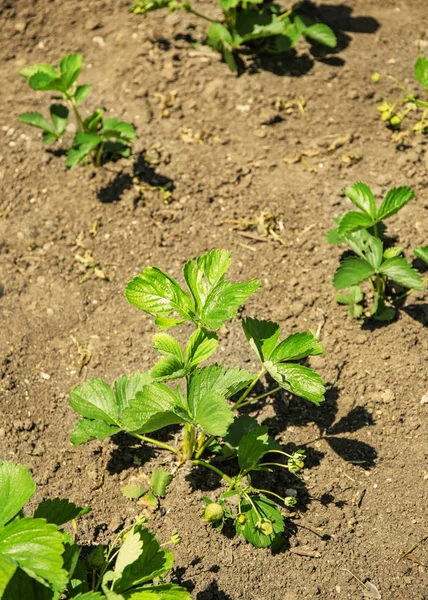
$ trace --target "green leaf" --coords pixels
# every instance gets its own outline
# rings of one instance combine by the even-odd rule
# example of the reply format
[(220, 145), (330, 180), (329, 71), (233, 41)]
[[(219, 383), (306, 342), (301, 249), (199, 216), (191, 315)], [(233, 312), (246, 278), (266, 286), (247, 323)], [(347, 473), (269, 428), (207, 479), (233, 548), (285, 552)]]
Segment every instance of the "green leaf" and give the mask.
[(361, 230), (353, 233), (349, 233), (344, 236), (345, 241), (349, 244), (353, 251), (361, 258), (368, 262), (376, 271), (379, 267), (383, 258), (383, 245), (381, 240), (371, 235), (365, 230)]
[(157, 362), (151, 371), (151, 375), (155, 381), (164, 381), (176, 379), (184, 377), (186, 375), (187, 371), (184, 366), (176, 357), (172, 356), (166, 356)]
[(349, 290), (349, 295), (352, 301), (356, 304), (360, 303), (363, 299), (364, 295), (360, 287), (361, 286), (355, 285), (357, 286), (352, 286)]
[(415, 68), (414, 72), (416, 78), (425, 90), (428, 90), (428, 59), (422, 56), (417, 59), (415, 64)]
[(137, 139), (135, 129), (132, 125), (117, 118), (107, 118), (103, 120), (102, 128), (100, 132), (104, 137), (109, 138), (119, 138), (128, 141), (133, 141)]
[[(135, 526), (128, 535), (126, 539), (131, 535), (139, 538), (140, 546), (137, 539), (131, 539), (127, 548), (123, 552), (126, 542), (126, 540), (119, 553), (115, 568), (115, 580), (113, 586), (113, 590), (117, 593), (121, 593), (137, 585), (142, 584), (164, 575), (172, 568), (174, 560), (172, 552), (160, 547), (160, 546), (154, 535), (146, 529), (143, 529), (139, 526)], [(140, 547), (140, 554), (136, 557), (137, 551), (137, 547)]]
[(366, 229), (374, 225), (374, 219), (369, 215), (356, 211), (350, 211), (343, 216), (338, 227), (338, 231), (339, 235), (342, 235), (354, 231), (361, 229)]
[[(155, 317), (157, 325), (162, 328), (171, 327), (192, 319), (193, 313), (192, 301), (188, 293), (183, 290), (175, 280), (156, 267), (146, 267), (143, 272), (128, 283), (125, 292), (126, 297), (129, 302), (140, 309)], [(167, 317), (168, 321), (163, 321)], [(173, 313), (174, 317), (170, 318)]]
[(6, 524), (17, 515), (26, 503), (33, 495), (36, 489), (36, 485), (32, 478), (28, 469), (20, 464), (16, 465), (11, 462), (0, 462), (0, 527)]
[(238, 448), (241, 440), (247, 433), (259, 427), (257, 420), (252, 417), (248, 415), (243, 414), (238, 417), (236, 417), (229, 427), (227, 433), (223, 438), (225, 443), (234, 448)]
[(153, 472), (151, 479), (151, 485), (153, 493), (157, 496), (165, 497), (166, 491), (166, 487), (172, 482), (173, 476), (169, 473), (163, 469), (160, 468)]
[(174, 411), (179, 403), (177, 397), (171, 389), (162, 383), (154, 383), (144, 387), (143, 392), (137, 392), (135, 399), (130, 402), (130, 406), (123, 411), (122, 419), (121, 423), (125, 431), (140, 434), (152, 432), (169, 425), (183, 423), (182, 418)]
[[(240, 524), (236, 519), (235, 524), (237, 533), (241, 533), (247, 541), (257, 547), (267, 547), (271, 545), (285, 529), (283, 517), (274, 502), (267, 498), (257, 495), (251, 495), (251, 503), (245, 496), (242, 500), (240, 505), (241, 513), (246, 516), (245, 524)], [(260, 529), (258, 525), (261, 519), (270, 520), (272, 527), (272, 533), (266, 536)]]
[(184, 365), (184, 357), (182, 349), (178, 341), (172, 336), (166, 333), (158, 333), (153, 336), (154, 348), (159, 351), (162, 355), (166, 356), (170, 355), (176, 357), (180, 363)]
[[(78, 595), (71, 597), (75, 600), (106, 600), (106, 597), (101, 593), (99, 592), (94, 592), (90, 591), (82, 594), (79, 593)], [(108, 596), (107, 600), (109, 600)]]
[(423, 289), (423, 282), (418, 272), (402, 257), (394, 257), (383, 262), (379, 270), (382, 273), (386, 275), (401, 285), (405, 287), (419, 290)]
[(298, 364), (285, 364), (281, 363), (277, 364), (267, 361), (265, 366), (269, 373), (279, 385), (293, 394), (307, 399), (316, 404), (324, 401), (325, 387), (323, 381), (320, 376), (309, 368)]
[(59, 138), (63, 134), (65, 130), (67, 125), (69, 112), (67, 108), (60, 104), (52, 104), (50, 107), (50, 112), (51, 118), (55, 128), (56, 134)]
[(278, 341), (280, 333), (280, 329), (278, 324), (267, 320), (259, 320), (248, 317), (242, 320), (242, 327), (245, 335), (251, 346), (256, 353), (262, 363), (266, 360), (269, 359)]
[(77, 421), (70, 436), (70, 440), (74, 445), (78, 445), (97, 439), (101, 441), (117, 433), (122, 429), (118, 426), (111, 425), (102, 420), (94, 419), (96, 420), (91, 420), (84, 418)]
[(350, 306), (348, 310), (349, 313), (352, 318), (357, 318), (357, 319), (361, 317), (363, 312), (363, 306), (359, 304), (355, 304), (351, 306)]
[(344, 242), (343, 236), (340, 235), (337, 228), (328, 231), (326, 235), (326, 241), (330, 244), (336, 245), (340, 244)]
[(219, 284), (208, 297), (201, 315), (202, 322), (209, 328), (215, 330), (219, 329), (223, 323), (235, 317), (238, 309), (260, 286), (260, 282), (254, 279), (241, 283), (232, 284), (226, 280)]
[(186, 589), (174, 584), (161, 584), (161, 585), (142, 587), (144, 588), (131, 590), (123, 593), (124, 600), (191, 600), (191, 594)]
[(86, 381), (82, 386), (78, 386), (72, 389), (70, 393), (70, 404), (74, 411), (82, 416), (89, 419), (100, 419), (110, 425), (117, 425), (119, 417), (119, 408), (112, 390), (106, 382), (100, 379), (92, 379)]
[(401, 255), (403, 251), (403, 247), (392, 247), (385, 249), (382, 256), (386, 259), (393, 258)]
[(77, 86), (74, 96), (76, 103), (79, 103), (85, 99), (89, 94), (93, 86), (89, 84), (83, 84), (85, 85), (81, 85)]
[(345, 191), (346, 196), (359, 208), (374, 219), (376, 218), (376, 202), (373, 194), (371, 190), (368, 185), (362, 182), (357, 182), (352, 185), (346, 188)]
[(22, 113), (18, 118), (19, 122), (21, 122), (43, 130), (44, 131), (50, 133), (56, 137), (55, 131), (53, 127), (40, 113), (32, 112)]
[(115, 381), (114, 386), (117, 408), (118, 406), (118, 414), (121, 415), (125, 409), (130, 405), (131, 400), (135, 399), (138, 392), (143, 391), (144, 387), (153, 381), (151, 374), (149, 373), (136, 372), (134, 374), (126, 376), (122, 376)]
[(194, 299), (197, 310), (200, 314), (209, 296), (213, 291), (224, 279), (225, 275), (231, 264), (230, 252), (223, 250), (213, 250), (200, 256), (194, 260), (189, 260), (184, 266), (183, 273), (185, 279)]
[(216, 334), (213, 332), (209, 332), (204, 329), (197, 329), (190, 337), (186, 346), (186, 364), (189, 369), (192, 369), (202, 362), (206, 360), (214, 353), (218, 346), (218, 342)]
[(382, 220), (391, 216), (398, 212), (403, 207), (412, 199), (416, 197), (415, 192), (409, 187), (403, 186), (401, 187), (393, 188), (388, 191), (378, 211), (377, 220)]
[(93, 113), (86, 118), (83, 123), (84, 123), (85, 130), (89, 130), (90, 133), (97, 133), (98, 127), (102, 120), (102, 117), (104, 113), (104, 109), (96, 109)]
[(18, 566), (29, 575), (44, 585), (51, 587), (57, 592), (61, 592), (67, 583), (68, 578), (66, 571), (62, 568), (63, 562), (62, 554), (64, 550), (63, 541), (63, 535), (55, 525), (49, 524), (42, 519), (35, 519), (29, 516), (13, 521), (0, 530), (0, 598)]
[(39, 72), (44, 73), (52, 79), (54, 79), (60, 76), (60, 73), (53, 67), (49, 64), (45, 63), (38, 63), (24, 68), (19, 71), (19, 74), (27, 78), (29, 78)]
[[(143, 540), (141, 535), (141, 531), (138, 527), (134, 527), (126, 536), (117, 556), (114, 569), (114, 579), (119, 580), (122, 576), (125, 569), (137, 561), (143, 553)], [(129, 585), (133, 585), (131, 581)]]
[(65, 91), (69, 89), (77, 79), (82, 69), (83, 61), (83, 54), (70, 54), (61, 58), (60, 62), (61, 80), (62, 85)]
[(385, 307), (376, 311), (375, 315), (374, 313), (374, 318), (379, 321), (389, 321), (393, 319), (396, 313), (395, 309), (391, 307)]
[(241, 473), (249, 469), (254, 468), (263, 456), (273, 449), (280, 447), (278, 443), (268, 435), (268, 428), (265, 426), (260, 426), (247, 432), (241, 439), (239, 443), (238, 456), (238, 460)]
[(121, 491), (123, 495), (129, 499), (137, 499), (143, 496), (148, 490), (144, 488), (137, 486), (131, 485), (127, 485), (129, 486), (124, 486)]
[(225, 397), (214, 391), (209, 391), (195, 403), (194, 398), (192, 400), (191, 405), (192, 416), (196, 424), (201, 427), (204, 432), (214, 436), (224, 436), (229, 426), (232, 422), (234, 417), (232, 410), (228, 407)]
[(341, 263), (334, 276), (333, 282), (335, 289), (343, 289), (361, 283), (370, 277), (375, 273), (375, 269), (367, 262), (364, 259), (352, 257), (343, 260)]
[(428, 263), (428, 246), (418, 246), (420, 247), (416, 247), (413, 251), (414, 255), (422, 260), (427, 263)]
[(353, 304), (353, 301), (348, 295), (344, 294), (338, 294), (336, 295), (335, 296), (335, 301), (340, 304), (351, 305)]
[(227, 399), (237, 393), (251, 383), (255, 376), (247, 371), (236, 367), (226, 369), (222, 366), (215, 364), (196, 370), (191, 376), (188, 391), (188, 401), (190, 407), (194, 406), (207, 392), (214, 391)]
[(325, 353), (322, 346), (314, 335), (310, 333), (299, 332), (290, 335), (276, 347), (270, 357), (270, 360), (274, 362), (289, 361), (297, 361), (311, 355), (317, 355)]
[(305, 28), (303, 33), (306, 38), (309, 38), (319, 43), (331, 48), (335, 48), (337, 44), (337, 39), (334, 33), (331, 28), (324, 24), (320, 23), (316, 23)]
[(84, 160), (88, 155), (97, 148), (102, 141), (98, 135), (79, 131), (76, 134), (73, 142), (73, 146), (69, 148), (67, 157), (66, 166), (73, 169), (78, 164)]
[(60, 526), (85, 514), (91, 511), (90, 507), (83, 508), (76, 505), (72, 502), (66, 499), (54, 498), (56, 499), (47, 499), (39, 504), (34, 513), (34, 518), (40, 518), (44, 519), (49, 523)]

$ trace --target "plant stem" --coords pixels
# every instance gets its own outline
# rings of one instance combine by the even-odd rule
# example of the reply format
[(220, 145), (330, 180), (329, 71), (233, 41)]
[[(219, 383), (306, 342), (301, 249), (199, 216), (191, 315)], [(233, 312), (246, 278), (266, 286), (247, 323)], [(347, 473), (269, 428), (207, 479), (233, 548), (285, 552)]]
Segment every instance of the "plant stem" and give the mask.
[(186, 8), (186, 12), (188, 12), (211, 23), (217, 23), (219, 22), (215, 20), (193, 9), (190, 6)]
[(262, 367), (262, 368), (253, 381), (252, 381), (244, 392), (238, 400), (234, 406), (234, 410), (237, 410), (243, 403), (257, 382), (260, 378), (265, 372), (266, 371), (264, 367)]
[(95, 168), (96, 167), (100, 167), (101, 163), (102, 155), (104, 147), (104, 142), (101, 142), (98, 147), (96, 151), (94, 163)]
[(213, 471), (214, 472), (227, 482), (231, 488), (232, 490), (235, 484), (235, 481), (224, 473), (219, 469), (211, 464), (205, 461), (197, 459), (195, 459), (192, 461), (194, 465), (202, 466)]
[(81, 131), (85, 131), (85, 129), (83, 121), (77, 107), (77, 104), (74, 97), (70, 97), (69, 100), (77, 122), (78, 128)]
[(249, 404), (257, 402), (257, 401), (275, 393), (281, 389), (280, 385), (272, 390), (266, 392), (258, 396), (252, 398), (243, 402), (239, 405), (239, 409), (240, 408)]
[(137, 434), (133, 433), (135, 434), (130, 434), (132, 435), (140, 440), (157, 446), (172, 452), (176, 454), (178, 454), (178, 450), (172, 446), (162, 442), (146, 436)]
[(182, 453), (184, 462), (190, 459), (193, 455), (195, 449), (196, 437), (196, 430), (194, 426), (188, 423), (186, 423), (184, 427), (183, 449)]
[(284, 498), (277, 494), (273, 492), (268, 490), (262, 489), (257, 488), (258, 493), (259, 492), (263, 492), (263, 493), (272, 495), (277, 498), (284, 502)]

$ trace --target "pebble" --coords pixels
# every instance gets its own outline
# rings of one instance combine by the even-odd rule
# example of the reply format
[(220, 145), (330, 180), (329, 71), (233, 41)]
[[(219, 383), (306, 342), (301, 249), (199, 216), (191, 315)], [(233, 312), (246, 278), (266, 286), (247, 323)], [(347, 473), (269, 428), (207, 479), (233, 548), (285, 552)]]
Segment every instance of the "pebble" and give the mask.
[(423, 397), (422, 395), (421, 402), (420, 400), (421, 405), (428, 404), (428, 393), (426, 393), (426, 395), (425, 393)]
[(23, 33), (25, 30), (27, 26), (27, 23), (24, 21), (18, 21), (15, 25), (15, 30), (19, 33)]
[(96, 44), (101, 48), (104, 48), (106, 45), (106, 43), (103, 37), (101, 36), (95, 36), (92, 38), (92, 42)]
[(395, 400), (395, 395), (393, 391), (389, 389), (387, 389), (381, 394), (381, 398), (384, 403), (389, 403)]
[(113, 518), (109, 524), (108, 528), (110, 532), (117, 532), (123, 525), (123, 518), (117, 516)]

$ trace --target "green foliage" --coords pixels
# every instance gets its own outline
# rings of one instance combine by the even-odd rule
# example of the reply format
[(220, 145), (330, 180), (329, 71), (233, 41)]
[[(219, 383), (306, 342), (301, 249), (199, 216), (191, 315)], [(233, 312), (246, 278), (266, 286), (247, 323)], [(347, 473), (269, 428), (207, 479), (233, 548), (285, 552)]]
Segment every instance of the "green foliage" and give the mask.
[(51, 123), (39, 113), (24, 113), (20, 115), (19, 121), (42, 130), (43, 140), (47, 143), (56, 142), (62, 138), (66, 130), (70, 109), (75, 115), (78, 129), (68, 153), (66, 164), (68, 168), (73, 168), (80, 163), (91, 161), (94, 166), (100, 166), (102, 163), (120, 156), (126, 157), (130, 155), (132, 143), (137, 139), (134, 127), (130, 124), (115, 118), (103, 118), (103, 110), (99, 109), (85, 119), (81, 117), (77, 105), (88, 97), (92, 87), (90, 84), (77, 85), (77, 80), (81, 72), (83, 64), (83, 54), (69, 54), (60, 59), (59, 70), (48, 64), (40, 63), (24, 68), (20, 72), (27, 80), (30, 87), (37, 91), (59, 92), (63, 104), (51, 104), (50, 109)]
[(218, 21), (193, 9), (189, 0), (135, 0), (131, 7), (131, 13), (142, 14), (162, 8), (168, 8), (172, 11), (183, 10), (201, 18), (210, 23), (207, 32), (207, 42), (212, 48), (221, 53), (230, 70), (235, 73), (238, 69), (237, 56), (240, 48), (244, 46), (250, 46), (274, 53), (289, 51), (302, 37), (331, 48), (336, 47), (336, 37), (332, 30), (325, 24), (314, 22), (305, 16), (298, 14), (298, 8), (287, 11), (281, 5), (271, 1), (261, 0), (217, 0), (223, 12), (223, 19)]
[[(425, 95), (425, 99), (420, 99), (419, 94), (411, 91), (402, 83), (395, 78), (389, 75), (383, 76), (377, 73), (372, 76), (372, 82), (377, 83), (382, 79), (392, 79), (400, 88), (403, 92), (403, 95), (393, 102), (384, 101), (377, 108), (380, 113), (381, 120), (392, 130), (401, 129), (402, 124), (409, 114), (419, 116), (418, 120), (412, 125), (412, 132), (419, 134), (424, 134), (428, 133), (428, 59), (421, 56), (416, 61), (414, 68), (414, 75), (417, 82), (422, 88)], [(398, 141), (400, 137), (395, 138)]]
[[(153, 581), (163, 577), (171, 570), (174, 560), (172, 553), (161, 546), (152, 533), (138, 523), (121, 532), (109, 547), (96, 546), (85, 560), (80, 556), (81, 549), (66, 532), (61, 530), (59, 526), (88, 512), (89, 508), (82, 509), (66, 499), (45, 500), (37, 507), (33, 517), (23, 515), (22, 508), (35, 492), (35, 484), (28, 470), (21, 465), (3, 462), (0, 467), (0, 597), (4, 600), (16, 600), (20, 598), (44, 600), (58, 600), (62, 598), (84, 600), (121, 599), (190, 600), (191, 596), (185, 589), (173, 584), (154, 585)], [(166, 476), (154, 474), (153, 487), (162, 492), (167, 484)], [(93, 590), (89, 590), (90, 582)]]
[[(384, 321), (392, 319), (396, 313), (396, 303), (415, 290), (422, 290), (425, 283), (416, 269), (401, 255), (402, 249), (398, 247), (387, 248), (384, 252), (382, 240), (370, 235), (366, 229), (343, 235), (343, 239), (351, 248), (357, 256), (344, 258), (334, 276), (333, 283), (336, 289), (340, 290), (350, 288), (348, 294), (340, 294), (335, 297), (338, 303), (349, 305), (349, 314), (353, 317), (359, 318), (363, 312), (362, 302), (363, 294), (358, 284), (368, 280), (371, 284), (373, 295), (373, 302), (371, 311), (375, 319)], [(415, 248), (414, 254), (419, 257), (427, 256), (426, 247)], [(403, 294), (397, 290), (397, 285), (409, 290)]]
[[(180, 464), (188, 460), (214, 471), (228, 483), (230, 495), (238, 495), (244, 512), (250, 512), (245, 527), (242, 518), (237, 529), (251, 543), (262, 546), (272, 544), (284, 527), (283, 518), (279, 508), (274, 509), (264, 495), (272, 492), (253, 487), (250, 480), (251, 471), (268, 470), (277, 463), (262, 464), (263, 459), (269, 452), (284, 454), (279, 444), (269, 437), (266, 427), (261, 427), (249, 416), (235, 417), (237, 409), (268, 395), (255, 396), (250, 393), (263, 374), (269, 374), (284, 390), (318, 404), (324, 399), (325, 388), (321, 377), (299, 362), (310, 356), (321, 354), (324, 350), (312, 333), (295, 333), (279, 342), (280, 330), (277, 323), (247, 318), (242, 321), (244, 333), (261, 363), (261, 371), (256, 375), (236, 366), (228, 368), (215, 363), (205, 366), (200, 365), (212, 356), (218, 346), (217, 331), (230, 319), (236, 315), (239, 308), (259, 287), (259, 281), (251, 279), (243, 283), (233, 283), (225, 277), (231, 265), (230, 253), (224, 250), (213, 250), (185, 263), (183, 271), (187, 289), (157, 267), (148, 267), (127, 285), (125, 295), (130, 303), (154, 317), (156, 325), (162, 330), (189, 322), (195, 327), (184, 348), (175, 337), (163, 330), (153, 336), (153, 347), (162, 355), (150, 372), (121, 377), (112, 388), (100, 379), (89, 380), (70, 391), (70, 406), (81, 416), (71, 436), (72, 443), (78, 444), (116, 434), (121, 431), (175, 453)], [(157, 497), (165, 495), (165, 489), (171, 480), (171, 475), (161, 469), (153, 473), (150, 490), (140, 486), (126, 486), (122, 491), (127, 498), (140, 499), (154, 509), (158, 504)], [(176, 447), (146, 435), (172, 425), (182, 425), (182, 443)], [(237, 473), (231, 478), (212, 464), (212, 457), (207, 462), (200, 457), (215, 450), (223, 459), (236, 457)], [(224, 496), (218, 500), (223, 511), (221, 518), (207, 519), (220, 529), (226, 519), (236, 519)], [(296, 462), (278, 465), (296, 475), (299, 470)], [(291, 506), (292, 500), (273, 494), (285, 506)], [(170, 384), (177, 380), (182, 384)]]
[(350, 211), (336, 220), (338, 224), (337, 228), (328, 232), (327, 239), (330, 243), (340, 243), (344, 242), (344, 235), (357, 231), (367, 229), (375, 235), (379, 235), (384, 229), (383, 221), (400, 211), (411, 199), (415, 198), (415, 194), (413, 190), (406, 186), (394, 188), (388, 191), (384, 199), (378, 208), (373, 194), (368, 185), (362, 182), (357, 182), (345, 189), (345, 194), (355, 205), (360, 211)]

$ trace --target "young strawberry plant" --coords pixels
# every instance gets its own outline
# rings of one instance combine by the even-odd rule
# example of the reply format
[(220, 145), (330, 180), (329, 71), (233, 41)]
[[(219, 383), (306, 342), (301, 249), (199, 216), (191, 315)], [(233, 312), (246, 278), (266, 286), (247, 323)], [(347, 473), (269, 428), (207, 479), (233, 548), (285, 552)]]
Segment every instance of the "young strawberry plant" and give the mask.
[(344, 235), (360, 230), (366, 229), (372, 234), (377, 237), (381, 237), (384, 233), (386, 228), (383, 221), (397, 213), (412, 199), (416, 197), (415, 193), (410, 187), (404, 186), (390, 189), (381, 203), (379, 207), (377, 207), (375, 198), (369, 186), (362, 182), (357, 182), (345, 189), (345, 194), (359, 210), (352, 210), (341, 216), (334, 219), (337, 225), (335, 229), (330, 230), (327, 235), (327, 242), (334, 244), (344, 243)]
[[(183, 275), (188, 289), (183, 288), (174, 278), (155, 267), (148, 267), (128, 284), (125, 293), (130, 303), (154, 317), (157, 327), (163, 330), (188, 322), (194, 327), (184, 349), (176, 338), (162, 330), (153, 337), (154, 347), (162, 356), (149, 372), (120, 377), (112, 388), (101, 379), (92, 379), (73, 389), (70, 395), (70, 406), (82, 417), (76, 424), (70, 440), (75, 444), (108, 437), (122, 431), (144, 442), (153, 444), (176, 454), (178, 465), (190, 460), (196, 466), (214, 471), (229, 488), (218, 499), (224, 513), (213, 521), (220, 526), (226, 518), (233, 518), (238, 532), (257, 547), (276, 544), (284, 529), (282, 508), (294, 502), (270, 490), (261, 489), (254, 484), (252, 475), (256, 472), (283, 466), (295, 475), (303, 465), (304, 453), (300, 451), (288, 456), (253, 418), (235, 415), (244, 406), (257, 402), (281, 389), (317, 404), (324, 400), (325, 387), (320, 376), (299, 362), (311, 355), (322, 354), (323, 348), (312, 333), (295, 333), (280, 341), (280, 329), (277, 323), (247, 318), (242, 321), (244, 333), (260, 362), (260, 370), (256, 375), (238, 367), (227, 368), (217, 364), (199, 366), (214, 354), (218, 346), (217, 332), (224, 323), (236, 316), (238, 309), (260, 286), (254, 278), (241, 283), (232, 283), (225, 277), (231, 263), (229, 252), (223, 250), (214, 250), (184, 264)], [(177, 447), (147, 435), (170, 425), (182, 426), (181, 442)], [(276, 388), (258, 395), (253, 394), (256, 384), (266, 374), (278, 384)], [(237, 508), (226, 508), (225, 504), (231, 496), (238, 496)], [(229, 459), (237, 458), (234, 474), (228, 474)], [(276, 455), (287, 458), (285, 463), (276, 463), (271, 457)]]
[[(348, 294), (341, 293), (336, 296), (337, 303), (348, 305), (349, 315), (355, 318), (362, 317), (364, 310), (363, 306), (364, 296), (359, 284), (365, 281), (370, 282), (373, 294), (373, 301), (371, 312), (376, 320), (389, 320), (395, 317), (397, 304), (414, 291), (423, 289), (425, 283), (416, 269), (411, 266), (402, 255), (402, 248), (396, 247), (384, 248), (382, 237), (386, 229), (384, 220), (399, 212), (415, 195), (414, 190), (405, 186), (390, 189), (378, 208), (375, 198), (369, 186), (362, 182), (357, 182), (345, 189), (345, 194), (359, 210), (354, 210), (334, 219), (338, 226), (327, 233), (327, 242), (334, 244), (346, 243), (357, 256), (344, 258), (332, 281), (338, 290), (349, 288)], [(427, 262), (427, 247), (418, 247), (414, 251), (415, 256)], [(408, 289), (402, 294), (397, 285)]]
[[(371, 312), (375, 319), (382, 321), (392, 320), (396, 313), (396, 307), (402, 300), (415, 291), (423, 289), (428, 279), (423, 280), (419, 273), (402, 255), (402, 247), (392, 247), (385, 249), (382, 241), (371, 235), (366, 229), (343, 235), (344, 240), (357, 256), (348, 257), (343, 260), (336, 272), (333, 281), (335, 288), (339, 290), (349, 288), (349, 295), (339, 294), (336, 298), (337, 302), (348, 305), (351, 316), (358, 318), (363, 314), (363, 293), (358, 284), (367, 281), (371, 284), (372, 291), (372, 303)], [(414, 249), (414, 255), (428, 264), (428, 247), (419, 247)]]
[[(24, 516), (23, 507), (34, 494), (36, 486), (29, 472), (24, 466), (3, 461), (0, 465), (0, 597), (4, 600), (30, 599), (51, 600), (67, 599), (86, 600), (114, 599), (119, 600), (140, 600), (144, 598), (179, 600), (191, 600), (191, 595), (183, 588), (173, 584), (154, 584), (171, 570), (174, 560), (172, 553), (159, 545), (154, 535), (144, 527), (144, 522), (138, 523), (122, 531), (109, 546), (96, 546), (87, 557), (83, 557), (82, 549), (61, 526), (71, 521), (76, 529), (75, 520), (91, 509), (81, 508), (67, 500), (57, 498), (40, 503), (32, 516)], [(172, 536), (171, 543), (179, 541), (178, 536)]]
[(217, 0), (222, 13), (222, 18), (218, 19), (204, 14), (194, 9), (189, 0), (134, 0), (130, 11), (137, 14), (143, 14), (161, 8), (169, 8), (170, 11), (183, 10), (209, 23), (207, 34), (207, 43), (214, 49), (221, 53), (230, 70), (236, 73), (237, 69), (236, 56), (242, 46), (251, 46), (263, 49), (273, 53), (278, 53), (290, 50), (302, 36), (331, 48), (336, 47), (336, 36), (326, 24), (314, 22), (304, 15), (299, 15), (297, 9), (287, 10), (279, 4), (271, 1), (263, 0)]
[(121, 156), (126, 157), (130, 156), (132, 143), (137, 139), (134, 127), (130, 124), (113, 117), (103, 118), (104, 109), (97, 109), (85, 118), (81, 114), (78, 106), (90, 93), (92, 86), (88, 84), (78, 85), (77, 80), (81, 72), (83, 64), (83, 54), (70, 54), (61, 58), (58, 69), (46, 63), (40, 63), (24, 68), (20, 72), (27, 80), (30, 87), (38, 91), (56, 92), (61, 103), (54, 102), (50, 107), (50, 122), (42, 114), (35, 112), (28, 112), (20, 115), (19, 121), (42, 130), (43, 140), (47, 143), (55, 142), (62, 138), (66, 130), (70, 110), (74, 113), (77, 129), (72, 145), (68, 150), (68, 155), (66, 163), (70, 169), (80, 163), (89, 161), (96, 167), (111, 159)]
[(378, 73), (374, 73), (371, 78), (374, 83), (378, 83), (383, 79), (389, 79), (395, 82), (402, 91), (403, 95), (393, 102), (386, 101), (377, 106), (380, 113), (381, 120), (393, 129), (400, 129), (404, 118), (410, 113), (415, 113), (419, 119), (414, 123), (412, 129), (414, 133), (428, 133), (428, 59), (422, 56), (417, 59), (414, 69), (414, 75), (417, 81), (423, 89), (423, 99), (408, 89), (401, 82), (391, 75), (382, 75)]

